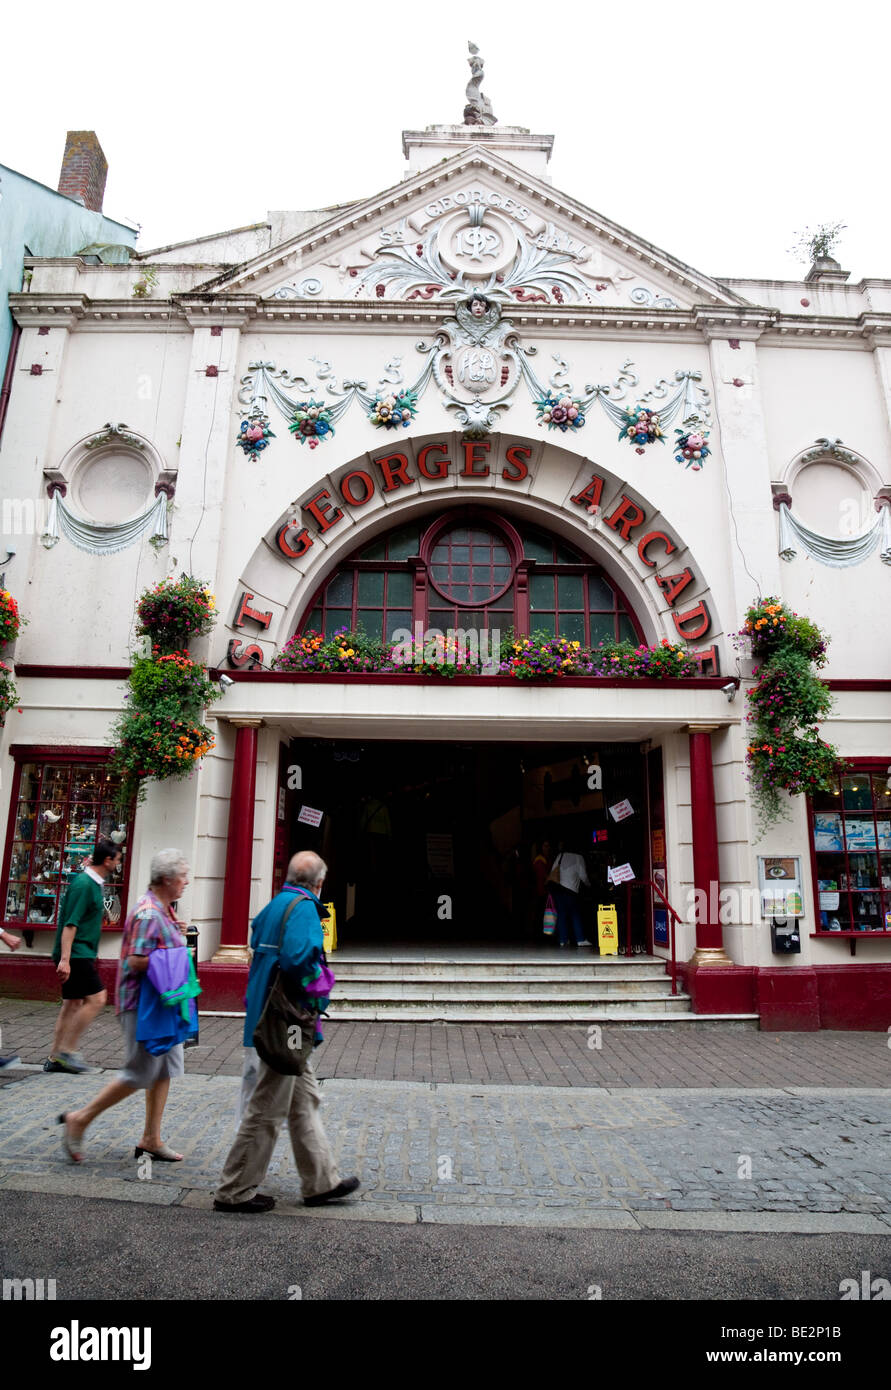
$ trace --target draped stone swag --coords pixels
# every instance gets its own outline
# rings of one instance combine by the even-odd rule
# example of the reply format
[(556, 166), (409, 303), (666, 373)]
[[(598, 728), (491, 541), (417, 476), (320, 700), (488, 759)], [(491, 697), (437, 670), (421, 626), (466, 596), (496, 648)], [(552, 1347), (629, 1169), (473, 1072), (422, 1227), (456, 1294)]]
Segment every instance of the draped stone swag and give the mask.
[(161, 491), (150, 508), (140, 515), (125, 522), (107, 525), (87, 522), (68, 507), (59, 490), (52, 497), (46, 529), (41, 537), (42, 544), (48, 549), (52, 548), (62, 536), (78, 548), (94, 555), (108, 555), (119, 552), (133, 544), (151, 528), (150, 540), (166, 545), (168, 538), (168, 498), (165, 492)]
[(830, 538), (813, 531), (792, 515), (786, 502), (779, 505), (779, 556), (789, 563), (796, 558), (799, 547), (819, 562), (835, 568), (846, 567), (862, 563), (879, 547), (882, 563), (891, 564), (891, 507), (883, 505), (869, 529), (854, 537)]

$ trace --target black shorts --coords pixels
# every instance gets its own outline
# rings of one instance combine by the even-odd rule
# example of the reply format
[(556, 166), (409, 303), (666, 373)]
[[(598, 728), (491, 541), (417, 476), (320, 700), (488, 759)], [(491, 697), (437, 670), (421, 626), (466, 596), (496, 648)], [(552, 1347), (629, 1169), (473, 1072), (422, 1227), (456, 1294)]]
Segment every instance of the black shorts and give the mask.
[(80, 1000), (102, 992), (105, 988), (97, 971), (95, 959), (75, 958), (70, 961), (70, 975), (62, 986), (62, 999)]

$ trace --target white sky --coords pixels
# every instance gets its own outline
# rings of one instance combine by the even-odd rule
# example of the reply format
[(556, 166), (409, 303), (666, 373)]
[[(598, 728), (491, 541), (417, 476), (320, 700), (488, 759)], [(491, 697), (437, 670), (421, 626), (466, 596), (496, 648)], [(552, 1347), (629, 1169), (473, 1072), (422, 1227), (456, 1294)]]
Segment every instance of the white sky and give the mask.
[(67, 128), (96, 130), (110, 165), (105, 213), (141, 223), (140, 249), (263, 220), (268, 209), (320, 207), (372, 194), (402, 177), (401, 130), (462, 120), (468, 37), (479, 45), (487, 67), (484, 88), (500, 121), (557, 136), (550, 170), (556, 186), (707, 274), (801, 279), (804, 269), (787, 253), (798, 230), (822, 222), (846, 222), (838, 256), (853, 277), (891, 277), (891, 246), (886, 229), (891, 202), (886, 173), (889, 7), (863, 0), (831, 5), (822, 0), (646, 0), (597, 6), (575, 0), (556, 5), (486, 0), (474, 7), (401, 3), (373, 6), (347, 0), (314, 6), (292, 0), (239, 5), (160, 0), (151, 7), (49, 1), (4, 17), (4, 71), (0, 95), (0, 161), (55, 188)]

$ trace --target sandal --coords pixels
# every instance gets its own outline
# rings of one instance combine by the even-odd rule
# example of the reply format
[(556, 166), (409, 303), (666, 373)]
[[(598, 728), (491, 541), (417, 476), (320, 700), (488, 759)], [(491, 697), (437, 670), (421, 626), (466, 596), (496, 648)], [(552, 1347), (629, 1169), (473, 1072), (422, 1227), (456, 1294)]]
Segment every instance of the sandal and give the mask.
[(72, 1163), (79, 1164), (83, 1162), (83, 1152), (73, 1146), (73, 1142), (70, 1138), (67, 1123), (67, 1118), (68, 1112), (63, 1112), (57, 1118), (57, 1123), (63, 1125), (62, 1146), (68, 1158)]
[(171, 1149), (163, 1142), (158, 1149), (154, 1150), (140, 1146), (136, 1146), (134, 1154), (135, 1159), (145, 1155), (160, 1161), (171, 1162), (183, 1161), (184, 1155), (177, 1153)]

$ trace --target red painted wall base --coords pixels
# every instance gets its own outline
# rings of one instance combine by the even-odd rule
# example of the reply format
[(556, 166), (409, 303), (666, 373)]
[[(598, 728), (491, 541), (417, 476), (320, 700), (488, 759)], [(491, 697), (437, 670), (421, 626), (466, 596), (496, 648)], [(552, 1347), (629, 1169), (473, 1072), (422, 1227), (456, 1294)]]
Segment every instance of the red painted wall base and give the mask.
[(706, 966), (693, 970), (686, 964), (681, 967), (686, 991), (691, 996), (693, 1012), (703, 1014), (727, 1014), (756, 1013), (754, 978), (755, 971), (752, 967), (730, 966)]
[[(15, 956), (7, 956), (0, 961), (0, 996), (51, 1002), (60, 1002), (61, 989), (54, 965), (48, 957), (23, 956), (21, 947)], [(198, 966), (198, 978), (203, 990), (198, 1000), (199, 1011), (239, 1012), (243, 1010), (248, 974), (248, 966), (215, 965), (206, 961)], [(101, 980), (109, 995), (109, 1005), (113, 1004), (118, 961), (112, 958), (98, 960), (97, 967)]]
[(764, 967), (757, 971), (757, 1010), (760, 1015), (760, 1028), (767, 1031), (815, 1031), (821, 1028), (817, 978), (813, 968), (791, 967)]
[[(704, 967), (692, 972), (685, 963), (678, 966), (679, 986), (691, 995), (694, 1013), (759, 1013), (762, 1031), (858, 1030), (883, 1032), (891, 1028), (891, 964), (852, 963), (811, 967)], [(59, 1002), (61, 995), (55, 967), (47, 957), (23, 956), (21, 952), (0, 958), (0, 997)], [(246, 966), (217, 965), (207, 961), (198, 967), (203, 992), (198, 1001), (200, 1011), (242, 1012), (248, 972)], [(116, 975), (117, 960), (99, 960), (98, 971), (112, 1001)]]

